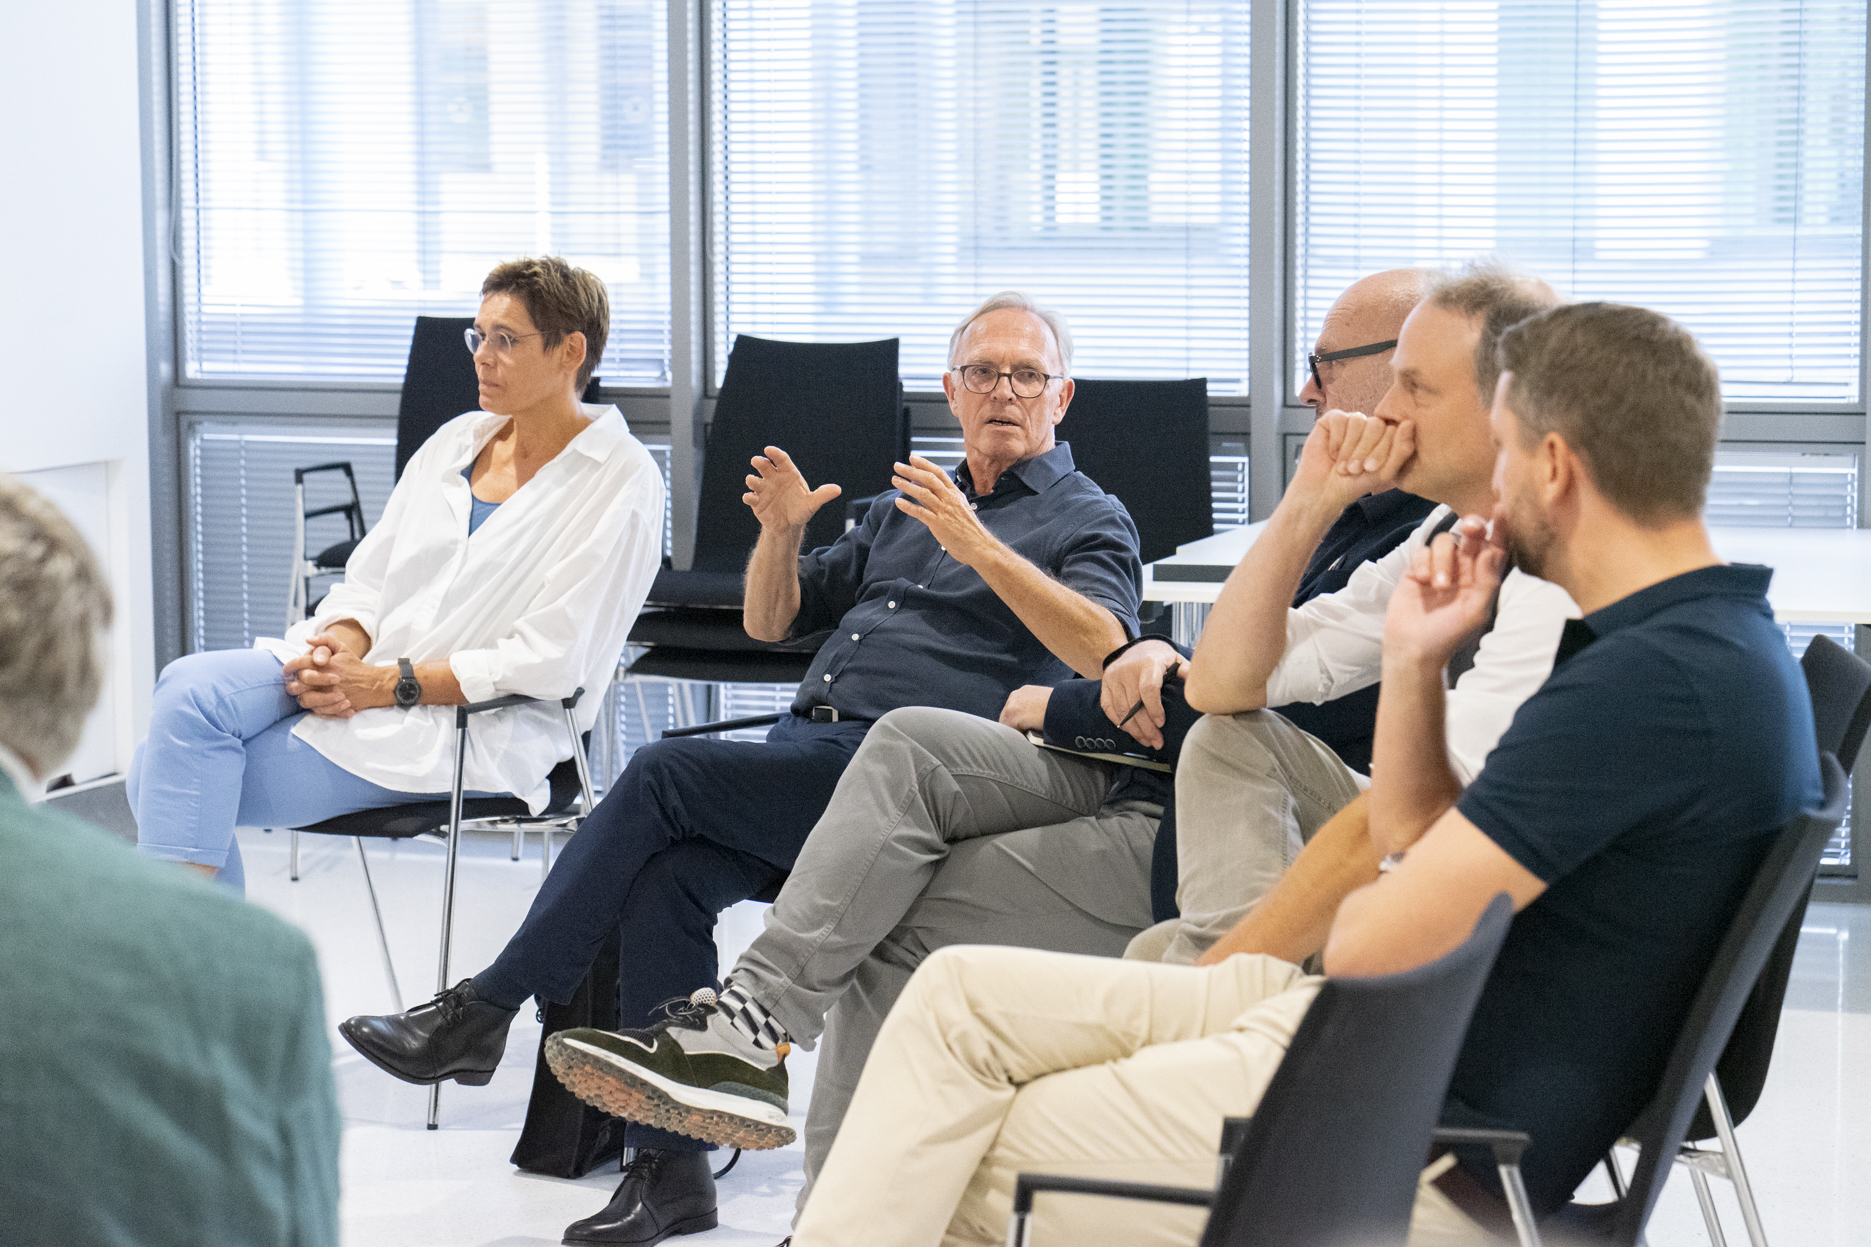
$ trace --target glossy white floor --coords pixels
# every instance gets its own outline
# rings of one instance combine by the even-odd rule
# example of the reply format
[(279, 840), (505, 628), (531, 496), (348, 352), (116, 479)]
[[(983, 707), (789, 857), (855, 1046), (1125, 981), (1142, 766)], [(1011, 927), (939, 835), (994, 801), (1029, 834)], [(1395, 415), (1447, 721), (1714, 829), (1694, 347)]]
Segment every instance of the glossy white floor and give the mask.
[[(557, 1243), (564, 1226), (604, 1205), (617, 1178), (612, 1170), (571, 1182), (520, 1174), (508, 1162), (530, 1087), (539, 1028), (527, 1011), (514, 1026), (502, 1070), (487, 1088), (444, 1087), (441, 1130), (424, 1130), (425, 1092), (383, 1075), (354, 1054), (335, 1033), (338, 1019), (391, 1009), (356, 855), (349, 840), (303, 838), (300, 882), (289, 882), (286, 836), (241, 829), (251, 898), (308, 930), (321, 954), (339, 1094), (345, 1118), (343, 1218), (347, 1247), (526, 1247)], [(1861, 1247), (1871, 1243), (1871, 907), (1815, 905), (1807, 919), (1772, 1072), (1761, 1103), (1739, 1132), (1774, 1247)], [(521, 863), (509, 861), (507, 842), (489, 838), (471, 843), (461, 863), (453, 978), (469, 975), (490, 960), (524, 914), (539, 879), (536, 836)], [(406, 1003), (426, 999), (434, 990), (441, 850), (425, 844), (369, 847)], [(786, 1233), (800, 1177), (798, 1144), (789, 1150), (747, 1154), (720, 1186), (721, 1228), (680, 1242), (773, 1245)], [(1688, 1181), (1672, 1178), (1649, 1230), (1652, 1247), (1686, 1247), (1707, 1242)], [(720, 941), (729, 960), (758, 932), (760, 908), (748, 903), (723, 916)], [(811, 1090), (812, 1054), (799, 1052), (790, 1060), (796, 1121)], [(1714, 1183), (1732, 1243), (1746, 1242), (1738, 1209), (1725, 1183)]]

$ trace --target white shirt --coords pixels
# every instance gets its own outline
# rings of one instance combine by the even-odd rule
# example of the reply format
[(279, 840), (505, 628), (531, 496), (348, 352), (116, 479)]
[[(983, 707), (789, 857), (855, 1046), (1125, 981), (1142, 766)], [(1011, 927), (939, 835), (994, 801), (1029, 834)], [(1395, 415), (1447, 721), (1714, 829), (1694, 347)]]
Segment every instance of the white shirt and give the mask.
[[(592, 422), (468, 536), (472, 489), (462, 473), (508, 418), (477, 411), (453, 419), (431, 436), (409, 461), (379, 520), (350, 557), (344, 581), (332, 589), (313, 618), (292, 626), (285, 640), (255, 640), (283, 660), (307, 651), (306, 638), (343, 619), (355, 620), (373, 639), (366, 663), (447, 661), (470, 703), (512, 694), (557, 700), (582, 687), (587, 692), (575, 712), (581, 732), (596, 723), (600, 701), (660, 564), (665, 491), (658, 467), (613, 406), (582, 405)], [(452, 706), (364, 709), (348, 720), (305, 717), (293, 732), (331, 762), (380, 786), (409, 793), (447, 792), (452, 785), (456, 734)], [(469, 719), (465, 789), (514, 793), (538, 813), (549, 799), (548, 771), (572, 752), (561, 708), (549, 704), (484, 712)]]
[[(1445, 717), (1448, 758), (1459, 782), (1466, 785), (1480, 770), (1520, 706), (1548, 678), (1565, 620), (1580, 617), (1579, 609), (1564, 589), (1515, 569), (1509, 572), (1501, 587), (1495, 625), (1482, 639), (1473, 665), (1447, 694)], [(1288, 612), (1286, 652), (1268, 680), (1266, 705), (1274, 706), (1295, 702), (1323, 703), (1376, 683), (1381, 679), (1381, 651), (1384, 622), (1390, 598), (1416, 551), (1422, 549), (1451, 508), (1439, 505), (1409, 538), (1387, 555), (1356, 568), (1343, 590), (1315, 598)]]

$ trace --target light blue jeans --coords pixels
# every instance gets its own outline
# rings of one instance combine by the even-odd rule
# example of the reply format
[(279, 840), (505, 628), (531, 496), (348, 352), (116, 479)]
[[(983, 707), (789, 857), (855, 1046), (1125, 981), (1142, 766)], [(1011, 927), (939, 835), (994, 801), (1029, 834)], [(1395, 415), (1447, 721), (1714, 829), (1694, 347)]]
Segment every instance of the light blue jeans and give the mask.
[(216, 866), (219, 880), (244, 894), (244, 871), (234, 832), (235, 826), (298, 827), (359, 810), (447, 797), (443, 794), (408, 793), (381, 787), (340, 767), (290, 733), (305, 713), (285, 690), (281, 661), (263, 650), (229, 650), (188, 655), (166, 666), (155, 687), (149, 738), (136, 750), (125, 791), (138, 825), (138, 850), (148, 857)]

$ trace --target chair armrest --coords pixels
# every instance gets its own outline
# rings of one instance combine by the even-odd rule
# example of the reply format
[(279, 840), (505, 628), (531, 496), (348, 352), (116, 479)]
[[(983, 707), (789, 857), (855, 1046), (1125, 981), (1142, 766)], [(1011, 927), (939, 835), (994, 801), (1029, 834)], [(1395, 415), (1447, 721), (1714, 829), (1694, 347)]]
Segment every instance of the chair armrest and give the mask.
[(1217, 1193), (1212, 1189), (1177, 1187), (1133, 1182), (1054, 1175), (1023, 1173), (1017, 1176), (1013, 1208), (1014, 1216), (1030, 1214), (1034, 1196), (1039, 1192), (1048, 1191), (1207, 1207), (1212, 1205)]
[(665, 730), (661, 734), (661, 739), (674, 739), (776, 724), (782, 716), (778, 712), (762, 715), (719, 721), (695, 726)]
[(1432, 1142), (1456, 1146), (1488, 1145), (1491, 1149), (1497, 1166), (1518, 1166), (1526, 1148), (1530, 1145), (1530, 1136), (1524, 1132), (1498, 1129), (1438, 1127), (1432, 1137)]
[(570, 697), (555, 699), (529, 697), (524, 695), (506, 695), (480, 702), (466, 704), (455, 707), (457, 726), (464, 726), (468, 716), (487, 711), (531, 704), (550, 704), (555, 702), (565, 709), (574, 709), (585, 691), (580, 687)]
[(1451, 1146), (1486, 1145), (1491, 1149), (1516, 1234), (1521, 1247), (1542, 1247), (1542, 1239), (1520, 1170), (1520, 1161), (1531, 1140), (1525, 1132), (1501, 1129), (1438, 1127), (1432, 1135), (1432, 1142)]

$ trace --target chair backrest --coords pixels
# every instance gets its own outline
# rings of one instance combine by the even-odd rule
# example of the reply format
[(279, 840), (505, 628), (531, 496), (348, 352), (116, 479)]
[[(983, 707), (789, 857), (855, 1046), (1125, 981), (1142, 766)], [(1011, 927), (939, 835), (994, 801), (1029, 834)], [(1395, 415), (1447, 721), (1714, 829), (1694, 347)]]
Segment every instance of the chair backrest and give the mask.
[(1493, 899), (1462, 946), (1430, 964), (1388, 977), (1328, 979), (1306, 1015), (1255, 1113), (1214, 1205), (1201, 1247), (1328, 1247), (1403, 1242), (1421, 1170), (1472, 1011), (1513, 918), (1512, 905), (1504, 893)]
[[(893, 464), (909, 455), (909, 423), (902, 401), (897, 339), (855, 343), (795, 343), (738, 335), (732, 349), (706, 441), (693, 570), (740, 573), (758, 536), (758, 522), (742, 501), (751, 458), (773, 444), (786, 451), (811, 486), (839, 483), (847, 500), (888, 490)], [(807, 527), (805, 549), (831, 544), (844, 530), (843, 502), (822, 506)]]
[[(1733, 1124), (1744, 1121), (1758, 1101), (1768, 1073), (1787, 985), (1810, 892), (1798, 899), (1741, 1011), (1716, 1069)], [(1871, 717), (1871, 665), (1824, 636), (1813, 639), (1801, 660), (1814, 710), (1816, 741), (1820, 753), (1832, 753), (1848, 776), (1855, 764)], [(1686, 1140), (1699, 1141), (1715, 1137), (1717, 1132), (1706, 1102), (1702, 1103), (1686, 1133)]]
[(1178, 545), (1212, 535), (1212, 481), (1209, 457), (1206, 379), (1173, 381), (1076, 380), (1074, 396), (1056, 435), (1071, 444), (1075, 466), (1125, 505), (1139, 530), (1142, 561), (1151, 562), (1174, 553)]
[[(443, 424), (461, 414), (480, 409), (479, 389), (472, 356), (467, 349), (463, 333), (472, 326), (474, 317), (416, 317), (399, 404), (395, 468), (397, 481), (414, 452)], [(598, 385), (595, 375), (582, 398), (586, 402), (597, 402)]]
[(1813, 637), (1801, 660), (1813, 705), (1816, 737), (1820, 752), (1832, 752), (1847, 775), (1851, 772), (1871, 724), (1871, 664), (1824, 636)]
[(1820, 759), (1825, 795), (1821, 809), (1794, 817), (1778, 834), (1710, 963), (1671, 1054), (1655, 1096), (1627, 1133), (1642, 1149), (1625, 1194), (1608, 1217), (1611, 1243), (1636, 1245), (1668, 1175), (1687, 1128), (1702, 1099), (1704, 1084), (1729, 1038), (1736, 1021), (1793, 909), (1807, 895), (1822, 849), (1843, 817), (1847, 798), (1845, 777), (1834, 756), (1825, 752)]

